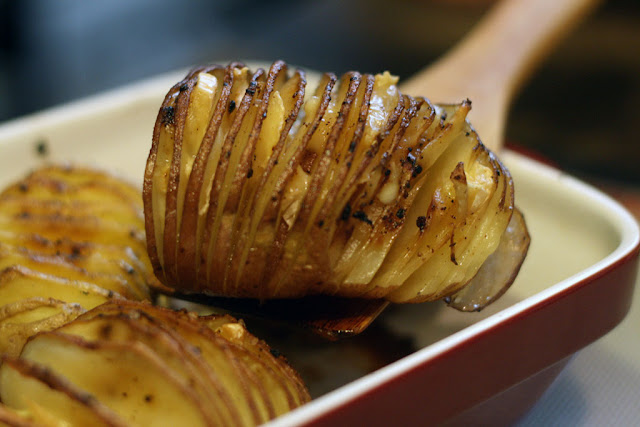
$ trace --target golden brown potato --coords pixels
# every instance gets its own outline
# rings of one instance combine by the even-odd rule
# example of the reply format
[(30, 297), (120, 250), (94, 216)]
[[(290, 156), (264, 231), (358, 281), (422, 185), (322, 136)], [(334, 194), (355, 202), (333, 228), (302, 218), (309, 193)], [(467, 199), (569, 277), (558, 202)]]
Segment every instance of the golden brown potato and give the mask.
[[(453, 295), (469, 283), (500, 243), (514, 210), (513, 182), (507, 169), (482, 143), (465, 118), (472, 105), (468, 100), (453, 106), (434, 106), (426, 99), (404, 95), (396, 88), (397, 79), (388, 73), (374, 75), (349, 72), (339, 78), (329, 73), (322, 75), (315, 89), (308, 90), (304, 71), (288, 72), (286, 64), (278, 60), (267, 70), (251, 71), (239, 63), (195, 69), (168, 91), (157, 118), (143, 186), (148, 252), (157, 275), (166, 286), (185, 292), (252, 298), (292, 298), (315, 294), (387, 299), (396, 302), (422, 302)], [(523, 242), (506, 280), (481, 287), (486, 302), (504, 291), (514, 278), (529, 245), (524, 221), (515, 222)]]
[(156, 425), (160, 422), (167, 425), (248, 426), (261, 424), (308, 401), (309, 394), (298, 376), (282, 357), (275, 357), (267, 345), (250, 334), (243, 325), (230, 316), (199, 317), (186, 311), (179, 312), (131, 301), (113, 301), (97, 307), (58, 329), (35, 336), (25, 345), (19, 358), (8, 358), (0, 369), (0, 393), (8, 413), (22, 411), (24, 419), (51, 419), (66, 425)]
[(126, 298), (140, 300), (150, 299), (149, 283), (158, 282), (153, 275), (145, 244), (141, 193), (129, 184), (102, 172), (81, 168), (49, 166), (39, 169), (4, 190), (0, 195), (0, 353), (17, 355), (26, 339), (35, 333), (58, 327), (85, 311), (113, 298)]

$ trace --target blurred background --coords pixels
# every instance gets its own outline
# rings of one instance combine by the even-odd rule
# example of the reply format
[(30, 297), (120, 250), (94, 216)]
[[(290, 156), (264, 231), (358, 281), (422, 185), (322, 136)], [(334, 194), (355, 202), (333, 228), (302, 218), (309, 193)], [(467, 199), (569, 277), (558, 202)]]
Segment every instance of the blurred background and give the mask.
[[(0, 0), (0, 122), (160, 73), (201, 63), (241, 59), (272, 60), (278, 58), (316, 70), (342, 72), (353, 68), (366, 73), (387, 70), (406, 78), (437, 58), (465, 34), (493, 2), (489, 1), (401, 0), (306, 1), (204, 0), (113, 0), (106, 2), (25, 0), (21, 1)], [(639, 107), (640, 103), (640, 3), (636, 0), (611, 0), (602, 6), (562, 44), (534, 75), (514, 103), (507, 130), (508, 141), (544, 156), (562, 168), (580, 176), (592, 177), (605, 185), (611, 182), (628, 191), (640, 185)]]

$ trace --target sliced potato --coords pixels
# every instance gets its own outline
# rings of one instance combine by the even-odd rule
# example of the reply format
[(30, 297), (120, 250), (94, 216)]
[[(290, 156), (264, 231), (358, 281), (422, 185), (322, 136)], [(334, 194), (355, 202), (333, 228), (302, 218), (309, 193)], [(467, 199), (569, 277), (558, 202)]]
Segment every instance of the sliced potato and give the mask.
[(49, 273), (64, 276), (68, 274), (67, 268), (80, 270), (89, 274), (103, 274), (116, 276), (132, 284), (136, 293), (145, 298), (150, 294), (148, 283), (155, 287), (159, 286), (153, 273), (146, 253), (136, 254), (129, 246), (115, 245), (106, 245), (91, 241), (76, 241), (63, 237), (51, 240), (34, 233), (0, 232), (0, 240), (6, 249), (3, 253), (11, 252), (11, 257), (20, 257), (24, 256), (31, 259), (24, 264), (33, 266), (32, 261), (39, 264), (38, 270)]
[(28, 337), (38, 332), (50, 330), (61, 325), (87, 310), (112, 298), (151, 299), (150, 286), (160, 286), (154, 275), (146, 251), (143, 208), (140, 192), (124, 181), (99, 171), (82, 168), (48, 166), (36, 170), (0, 193), (0, 331), (0, 352), (15, 356)]
[[(35, 425), (88, 425), (121, 426), (127, 425), (120, 417), (92, 395), (81, 389), (45, 366), (33, 362), (26, 358), (14, 359), (8, 358), (3, 364), (0, 374), (0, 384), (9, 383), (19, 388), (2, 393), (4, 405), (10, 410), (19, 411), (22, 417), (32, 420)], [(52, 348), (52, 352), (56, 352), (57, 348)]]
[(0, 272), (0, 306), (27, 300), (44, 295), (52, 295), (63, 301), (76, 302), (85, 307), (94, 307), (120, 295), (89, 282), (80, 282), (35, 272), (24, 267), (11, 266)]
[(259, 425), (309, 401), (309, 394), (298, 376), (282, 357), (274, 356), (267, 345), (246, 331), (243, 324), (228, 315), (200, 317), (193, 313), (173, 311), (138, 302), (121, 300), (101, 305), (59, 328), (33, 336), (24, 347), (19, 358), (8, 358), (0, 370), (0, 394), (9, 410), (18, 411), (29, 419), (47, 416), (74, 425), (102, 424), (111, 425)]
[(149, 298), (149, 294), (142, 283), (135, 281), (136, 275), (132, 273), (122, 274), (117, 263), (110, 264), (108, 268), (91, 270), (77, 266), (79, 261), (56, 255), (49, 255), (31, 251), (23, 247), (18, 247), (0, 242), (0, 272), (13, 266), (20, 266), (46, 274), (76, 281), (80, 281), (93, 283), (105, 289), (114, 291), (127, 298), (138, 299)]
[(140, 343), (127, 343), (89, 342), (78, 337), (54, 332), (50, 332), (30, 341), (24, 348), (20, 359), (37, 367), (27, 379), (35, 378), (29, 381), (11, 369), (11, 363), (2, 367), (2, 395), (4, 404), (20, 409), (28, 409), (28, 401), (37, 402), (40, 406), (75, 425), (88, 425), (83, 422), (95, 413), (93, 408), (85, 406), (87, 413), (78, 419), (78, 411), (67, 405), (70, 401), (75, 407), (77, 401), (69, 399), (67, 391), (62, 394), (48, 386), (43, 387), (42, 383), (50, 371), (68, 385), (64, 389), (75, 388), (83, 399), (98, 403), (107, 408), (119, 407), (115, 412), (125, 420), (137, 422), (141, 425), (150, 425), (161, 420), (169, 425), (207, 425), (199, 408), (204, 403), (199, 401), (187, 383), (176, 375), (147, 347)]
[(119, 301), (115, 303), (102, 305), (80, 317), (78, 321), (98, 316), (113, 316), (124, 312), (134, 317), (139, 317), (141, 322), (147, 322), (148, 316), (160, 320), (155, 323), (178, 341), (185, 340), (192, 346), (198, 348), (201, 355), (216, 371), (212, 374), (223, 387), (223, 393), (229, 393), (233, 396), (244, 396), (245, 400), (237, 405), (243, 418), (252, 415), (254, 419), (267, 419), (292, 409), (307, 401), (309, 397), (305, 387), (298, 375), (286, 362), (283, 357), (276, 357), (271, 354), (268, 345), (249, 333), (242, 323), (229, 316), (215, 316), (199, 317), (192, 313), (178, 312), (146, 304), (142, 305), (134, 302)]
[[(14, 410), (0, 403), (0, 426), (17, 427), (33, 427), (37, 426), (36, 422), (34, 419), (34, 417), (19, 411)], [(41, 423), (44, 425), (55, 425), (55, 421), (51, 422)]]
[[(254, 73), (239, 63), (195, 69), (168, 92), (156, 122), (143, 191), (148, 250), (155, 269), (165, 286), (185, 292), (202, 292), (222, 296), (261, 298), (292, 298), (315, 294), (388, 299), (395, 302), (418, 302), (439, 299), (457, 293), (467, 285), (498, 246), (514, 211), (513, 182), (507, 169), (488, 151), (466, 119), (472, 104), (467, 100), (452, 106), (433, 106), (428, 100), (399, 93), (396, 78), (386, 73), (374, 75), (351, 72), (339, 77), (329, 74), (322, 75), (315, 90), (307, 91), (303, 72), (288, 73), (285, 63), (277, 60), (268, 71), (258, 69)], [(517, 273), (517, 265), (504, 260), (505, 269)], [(519, 247), (522, 259), (527, 251), (526, 244)], [(503, 264), (501, 254), (493, 262)]]
[(27, 339), (38, 332), (51, 330), (63, 325), (83, 313), (85, 309), (78, 303), (68, 303), (51, 298), (33, 297), (23, 299), (3, 305), (0, 309), (0, 347), (5, 355), (14, 356), (18, 355)]
[(512, 216), (507, 229), (503, 235), (496, 251), (492, 253), (468, 285), (451, 296), (446, 298), (446, 302), (451, 306), (461, 311), (478, 311), (503, 294), (514, 280), (525, 258), (526, 250), (530, 243), (530, 237), (527, 230), (522, 213), (516, 209)]

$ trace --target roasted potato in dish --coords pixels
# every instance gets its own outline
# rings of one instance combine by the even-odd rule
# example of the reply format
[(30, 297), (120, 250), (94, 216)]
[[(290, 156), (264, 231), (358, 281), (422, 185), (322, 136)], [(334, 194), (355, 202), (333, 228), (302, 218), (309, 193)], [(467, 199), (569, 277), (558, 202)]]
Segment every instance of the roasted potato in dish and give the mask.
[(281, 356), (275, 356), (266, 344), (249, 333), (242, 323), (227, 315), (199, 317), (191, 313), (155, 307), (147, 303), (114, 300), (99, 306), (57, 329), (36, 335), (26, 343), (19, 358), (6, 358), (0, 370), (0, 394), (5, 405), (0, 412), (0, 419), (11, 425), (21, 425), (5, 420), (12, 418), (50, 425), (122, 425), (249, 426), (261, 424), (308, 401), (309, 394), (298, 376)]
[(150, 299), (150, 283), (156, 288), (160, 286), (153, 274), (146, 250), (142, 201), (140, 191), (119, 179), (102, 172), (76, 167), (47, 166), (33, 172), (22, 180), (11, 185), (0, 193), (0, 353), (17, 355), (26, 339), (34, 333), (58, 327), (85, 311), (113, 298), (124, 298), (138, 300)]
[[(526, 253), (529, 240), (524, 220), (514, 220), (509, 236), (503, 238), (514, 213), (514, 187), (509, 171), (483, 144), (466, 119), (472, 103), (466, 99), (458, 105), (436, 106), (424, 98), (405, 95), (397, 89), (397, 79), (387, 72), (376, 75), (349, 72), (340, 77), (324, 73), (313, 88), (308, 88), (304, 71), (291, 71), (279, 60), (268, 70), (251, 71), (240, 63), (196, 68), (170, 90), (159, 110), (144, 179), (143, 194), (148, 250), (157, 277), (167, 286), (182, 292), (265, 299), (299, 297), (316, 294), (385, 299), (396, 302), (422, 302), (448, 297), (457, 308), (476, 311), (509, 287)], [(499, 246), (517, 242), (517, 249), (505, 252), (512, 256), (505, 265), (500, 254), (490, 267), (503, 266), (502, 279), (474, 285), (473, 296), (458, 293), (475, 279), (487, 259)]]

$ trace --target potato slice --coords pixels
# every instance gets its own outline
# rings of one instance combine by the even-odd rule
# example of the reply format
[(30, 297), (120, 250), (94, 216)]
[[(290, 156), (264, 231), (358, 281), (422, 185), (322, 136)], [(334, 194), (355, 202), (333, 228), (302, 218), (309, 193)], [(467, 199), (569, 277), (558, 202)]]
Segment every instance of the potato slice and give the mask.
[(522, 213), (516, 209), (513, 214), (506, 231), (502, 236), (497, 250), (491, 254), (468, 285), (446, 299), (447, 304), (461, 311), (479, 311), (505, 292), (514, 280), (525, 258), (527, 249), (530, 243), (530, 237), (527, 231)]
[[(0, 403), (0, 425), (4, 426), (15, 427), (33, 427), (37, 426), (36, 422), (34, 419), (34, 417), (19, 411), (14, 410)], [(42, 425), (54, 425), (58, 420), (53, 420), (53, 422), (43, 422)]]
[(129, 246), (115, 245), (107, 245), (89, 241), (78, 242), (65, 237), (58, 238), (54, 240), (47, 239), (38, 234), (26, 233), (0, 232), (0, 240), (5, 247), (7, 253), (11, 250), (11, 256), (21, 257), (26, 256), (35, 262), (45, 264), (40, 267), (46, 272), (49, 268), (60, 268), (57, 273), (50, 269), (49, 273), (58, 274), (64, 270), (65, 265), (72, 265), (69, 268), (85, 271), (89, 274), (104, 274), (117, 276), (131, 283), (135, 288), (135, 293), (146, 297), (150, 294), (149, 283), (154, 287), (160, 286), (152, 271), (149, 260), (145, 253), (138, 255)]
[(35, 363), (25, 358), (19, 359), (8, 358), (3, 364), (0, 374), (0, 385), (8, 383), (18, 388), (3, 393), (3, 403), (8, 410), (18, 411), (21, 416), (30, 420), (36, 425), (86, 425), (123, 426), (127, 425), (121, 418), (93, 396), (62, 377), (53, 372), (46, 366)]
[(70, 280), (59, 277), (36, 272), (23, 267), (12, 266), (7, 268), (0, 273), (0, 306), (45, 295), (52, 295), (63, 301), (75, 302), (85, 307), (92, 308), (112, 298), (122, 297), (113, 291), (102, 288), (92, 283)]
[(72, 304), (51, 298), (33, 297), (19, 300), (13, 303), (6, 304), (0, 307), (0, 346), (3, 350), (3, 354), (14, 357), (18, 355), (27, 339), (37, 333), (52, 330), (72, 320), (86, 310), (78, 304)]
[(18, 247), (0, 242), (0, 272), (9, 267), (18, 265), (46, 274), (65, 278), (71, 280), (93, 283), (105, 289), (114, 291), (127, 298), (140, 299), (149, 298), (149, 294), (143, 284), (135, 281), (136, 275), (131, 273), (122, 274), (117, 263), (110, 264), (110, 271), (106, 267), (102, 272), (100, 269), (92, 270), (77, 266), (77, 259), (67, 258), (57, 255), (48, 255), (34, 252), (22, 247)]
[[(316, 294), (388, 299), (395, 302), (418, 302), (440, 299), (464, 288), (499, 245), (514, 210), (513, 183), (508, 171), (484, 146), (466, 119), (472, 103), (466, 99), (458, 105), (434, 106), (428, 100), (400, 94), (396, 78), (386, 72), (376, 75), (348, 72), (339, 78), (330, 74), (322, 75), (315, 90), (307, 91), (301, 72), (289, 73), (283, 62), (277, 60), (268, 71), (251, 71), (236, 62), (225, 67), (197, 68), (169, 91), (157, 119), (145, 177), (143, 193), (149, 252), (154, 266), (165, 286), (181, 291), (250, 298), (293, 298)], [(516, 265), (497, 256), (495, 262), (516, 273)]]
[[(21, 345), (31, 336), (40, 331), (50, 330), (72, 319), (82, 312), (105, 302), (112, 298), (122, 297), (113, 291), (102, 288), (92, 283), (71, 280), (35, 272), (24, 267), (12, 266), (7, 268), (0, 273), (0, 320), (1, 324), (0, 328), (4, 333), (0, 343), (3, 344), (2, 352), (14, 355), (18, 353)], [(54, 295), (57, 299), (52, 299), (47, 295)]]

